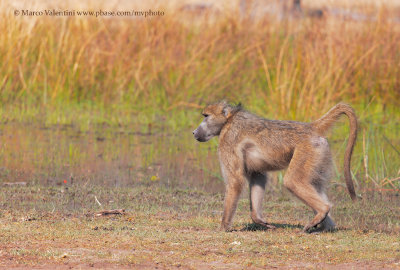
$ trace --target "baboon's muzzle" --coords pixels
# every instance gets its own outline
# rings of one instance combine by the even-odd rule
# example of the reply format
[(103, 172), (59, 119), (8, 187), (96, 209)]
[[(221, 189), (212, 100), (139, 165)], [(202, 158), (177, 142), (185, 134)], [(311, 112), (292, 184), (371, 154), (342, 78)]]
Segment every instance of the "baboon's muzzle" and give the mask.
[(207, 141), (206, 136), (207, 138), (206, 133), (202, 127), (200, 126), (192, 132), (194, 136), (195, 139), (200, 142), (204, 142)]

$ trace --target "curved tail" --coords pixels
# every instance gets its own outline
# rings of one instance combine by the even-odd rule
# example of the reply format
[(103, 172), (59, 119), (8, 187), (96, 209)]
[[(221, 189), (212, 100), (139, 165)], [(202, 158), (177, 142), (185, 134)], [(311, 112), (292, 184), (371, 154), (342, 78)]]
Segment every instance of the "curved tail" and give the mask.
[(336, 105), (323, 116), (319, 119), (311, 123), (313, 130), (322, 136), (328, 131), (339, 118), (343, 113), (349, 118), (350, 126), (350, 133), (345, 152), (344, 161), (344, 175), (346, 183), (347, 188), (349, 192), (350, 196), (353, 201), (357, 198), (354, 187), (351, 175), (350, 168), (351, 157), (357, 136), (357, 128), (358, 124), (354, 109), (349, 105), (344, 103), (340, 103)]

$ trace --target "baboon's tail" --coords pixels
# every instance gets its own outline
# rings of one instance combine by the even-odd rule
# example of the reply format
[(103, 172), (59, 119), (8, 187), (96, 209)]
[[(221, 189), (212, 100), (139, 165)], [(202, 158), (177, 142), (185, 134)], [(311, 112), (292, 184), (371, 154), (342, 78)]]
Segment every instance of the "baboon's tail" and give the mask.
[(351, 157), (357, 136), (357, 118), (354, 109), (349, 105), (344, 103), (340, 103), (336, 105), (323, 116), (319, 119), (315, 121), (311, 124), (314, 131), (315, 131), (322, 136), (328, 131), (339, 118), (343, 113), (349, 118), (350, 126), (350, 132), (348, 141), (345, 152), (344, 161), (344, 174), (346, 183), (350, 196), (353, 201), (357, 199), (355, 192), (350, 170)]

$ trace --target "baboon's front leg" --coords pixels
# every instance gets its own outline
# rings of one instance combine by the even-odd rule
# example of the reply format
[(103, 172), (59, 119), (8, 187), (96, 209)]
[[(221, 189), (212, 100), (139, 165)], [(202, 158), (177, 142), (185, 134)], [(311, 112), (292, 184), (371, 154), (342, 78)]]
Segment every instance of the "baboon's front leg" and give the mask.
[(257, 173), (253, 173), (250, 177), (249, 181), (250, 197), (250, 203), (251, 217), (254, 223), (259, 224), (268, 228), (275, 228), (275, 226), (268, 224), (264, 219), (262, 215), (262, 207), (265, 190), (266, 185), (268, 176), (263, 174)]
[(228, 183), (226, 184), (226, 188), (224, 204), (224, 208), (221, 226), (221, 230), (229, 231), (231, 225), (232, 219), (236, 210), (239, 197), (242, 191), (243, 185), (242, 181), (231, 181), (234, 183)]

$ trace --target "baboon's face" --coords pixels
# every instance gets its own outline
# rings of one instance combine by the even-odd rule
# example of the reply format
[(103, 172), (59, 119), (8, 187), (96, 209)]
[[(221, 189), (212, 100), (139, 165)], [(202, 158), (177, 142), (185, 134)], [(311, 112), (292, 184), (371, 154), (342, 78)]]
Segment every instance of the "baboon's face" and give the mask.
[(203, 110), (202, 114), (204, 118), (200, 125), (193, 132), (194, 138), (200, 142), (205, 142), (209, 140), (213, 137), (219, 135), (221, 131), (227, 120), (226, 112), (228, 107), (227, 103), (220, 103), (216, 104), (209, 105)]

